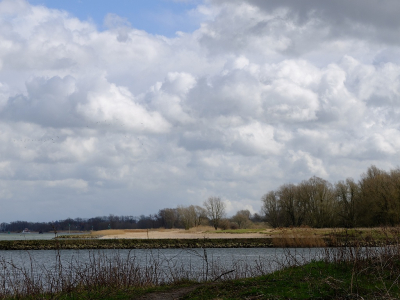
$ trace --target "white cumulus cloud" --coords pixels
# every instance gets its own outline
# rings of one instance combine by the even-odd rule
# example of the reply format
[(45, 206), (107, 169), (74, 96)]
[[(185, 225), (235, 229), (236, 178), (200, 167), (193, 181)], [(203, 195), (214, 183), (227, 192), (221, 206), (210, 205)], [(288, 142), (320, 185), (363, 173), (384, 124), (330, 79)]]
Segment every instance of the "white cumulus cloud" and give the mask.
[(7, 210), (0, 210), (0, 220), (9, 221), (16, 219), (43, 220), (50, 214), (57, 218), (114, 214), (140, 215), (157, 212), (160, 208), (203, 203), (208, 196), (222, 196), (232, 215), (238, 208), (259, 211), (261, 195), (285, 183), (301, 181), (315, 175), (333, 182), (348, 177), (356, 178), (372, 164), (385, 169), (397, 167), (400, 150), (400, 46), (398, 37), (400, 6), (397, 0), (384, 0), (382, 4), (372, 0), (299, 1), (295, 0), (203, 1), (195, 10), (187, 12), (202, 21), (194, 32), (180, 33), (171, 38), (135, 29), (126, 19), (109, 13), (104, 20), (105, 29), (101, 31), (89, 21), (82, 21), (67, 12), (29, 4), (27, 0), (1, 0), (0, 5), (0, 204), (7, 202)]

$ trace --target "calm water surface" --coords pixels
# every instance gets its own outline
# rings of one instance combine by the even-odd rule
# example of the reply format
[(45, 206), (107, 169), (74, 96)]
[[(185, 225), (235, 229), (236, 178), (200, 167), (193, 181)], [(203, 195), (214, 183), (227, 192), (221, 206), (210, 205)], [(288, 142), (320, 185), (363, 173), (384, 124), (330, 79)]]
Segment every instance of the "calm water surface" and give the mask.
[(304, 263), (322, 256), (323, 249), (317, 248), (294, 248), (290, 249), (286, 248), (220, 248), (200, 249), (197, 248), (193, 249), (139, 249), (131, 250), (125, 249), (87, 250), (31, 250), (27, 251), (21, 250), (0, 250), (0, 258), (2, 261), (9, 262), (19, 267), (29, 267), (32, 263), (37, 266), (42, 266), (45, 268), (53, 268), (57, 263), (58, 258), (64, 265), (77, 264), (86, 264), (95, 258), (103, 257), (111, 260), (117, 257), (124, 260), (129, 259), (134, 259), (137, 264), (144, 266), (157, 262), (163, 265), (180, 265), (194, 268), (203, 266), (206, 261), (209, 264), (217, 264), (234, 267), (239, 264), (251, 266), (262, 263), (271, 265), (274, 270), (277, 266), (278, 262), (284, 262), (285, 259), (297, 260), (298, 263)]
[[(20, 233), (9, 233), (11, 234), (4, 233), (0, 233), (0, 241), (3, 240), (49, 240), (54, 238), (55, 237), (54, 233), (45, 233), (41, 234), (35, 233), (24, 233), (26, 234)], [(66, 235), (70, 235), (69, 233), (62, 233), (57, 235), (57, 236)], [(75, 235), (80, 234), (82, 233), (71, 233), (71, 235)]]

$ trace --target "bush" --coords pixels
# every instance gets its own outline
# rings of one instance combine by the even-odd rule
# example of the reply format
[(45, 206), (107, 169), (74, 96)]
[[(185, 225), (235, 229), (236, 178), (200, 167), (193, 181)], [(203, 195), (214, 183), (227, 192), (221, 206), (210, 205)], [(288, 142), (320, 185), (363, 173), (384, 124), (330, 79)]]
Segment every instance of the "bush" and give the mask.
[(228, 219), (221, 219), (218, 225), (219, 225), (218, 227), (223, 230), (225, 230), (230, 229), (231, 223)]
[(238, 224), (234, 222), (230, 222), (230, 229), (239, 229), (239, 228)]

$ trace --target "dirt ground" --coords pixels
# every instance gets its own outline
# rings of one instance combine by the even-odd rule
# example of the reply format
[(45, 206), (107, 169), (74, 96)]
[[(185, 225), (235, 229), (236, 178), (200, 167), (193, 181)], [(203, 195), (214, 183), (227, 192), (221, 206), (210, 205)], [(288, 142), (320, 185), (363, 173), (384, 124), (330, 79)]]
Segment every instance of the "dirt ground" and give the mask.
[(179, 299), (193, 291), (197, 288), (198, 288), (204, 285), (193, 285), (193, 286), (174, 289), (174, 290), (166, 292), (157, 292), (148, 294), (142, 297), (138, 298), (140, 300), (174, 300)]

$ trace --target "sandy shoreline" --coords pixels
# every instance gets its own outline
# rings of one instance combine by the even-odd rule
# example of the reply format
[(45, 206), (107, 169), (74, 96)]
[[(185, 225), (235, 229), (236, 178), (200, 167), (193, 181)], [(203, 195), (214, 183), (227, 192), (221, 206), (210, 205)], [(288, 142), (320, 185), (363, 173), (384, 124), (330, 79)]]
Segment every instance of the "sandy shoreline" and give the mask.
[(110, 232), (106, 232), (107, 235), (101, 235), (101, 231), (99, 233), (101, 236), (100, 239), (205, 239), (224, 239), (247, 238), (265, 238), (269, 236), (268, 234), (258, 233), (243, 233), (239, 234), (229, 233), (222, 233), (200, 232), (189, 232), (185, 230), (177, 229), (175, 230), (153, 230), (145, 231), (147, 230), (128, 231), (124, 232), (120, 231)]
[[(178, 229), (124, 229), (104, 230), (92, 232), (90, 235), (97, 236), (101, 239), (232, 239), (255, 238), (321, 238), (331, 233), (342, 229), (322, 228), (315, 229), (307, 228), (271, 228), (249, 229), (249, 232), (244, 232), (240, 233), (234, 232), (227, 232), (215, 231), (213, 227), (209, 226), (201, 226), (189, 229), (190, 230)], [(371, 231), (371, 229), (363, 229), (361, 230)]]

